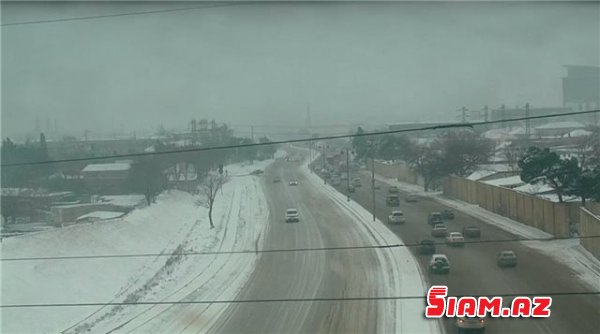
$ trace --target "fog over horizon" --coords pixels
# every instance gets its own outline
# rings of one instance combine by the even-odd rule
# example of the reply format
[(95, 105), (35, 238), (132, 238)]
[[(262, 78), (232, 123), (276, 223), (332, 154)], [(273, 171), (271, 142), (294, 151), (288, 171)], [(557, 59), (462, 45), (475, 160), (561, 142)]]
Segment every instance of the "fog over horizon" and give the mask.
[[(472, 109), (530, 104), (534, 107), (562, 107), (561, 78), (567, 75), (563, 65), (600, 65), (600, 4), (571, 2), (499, 3), (279, 3), (241, 4), (171, 12), (25, 25), (6, 25), (2, 27), (2, 137), (18, 136), (33, 131), (37, 118), (43, 130), (47, 121), (56, 122), (59, 132), (81, 135), (87, 129), (101, 132), (151, 130), (162, 124), (167, 128), (184, 128), (191, 118), (206, 118), (239, 126), (303, 126), (309, 103), (312, 124), (384, 123), (410, 121), (455, 120), (462, 105)], [(1, 3), (3, 24), (19, 22), (102, 15), (211, 5), (207, 3), (24, 3)]]

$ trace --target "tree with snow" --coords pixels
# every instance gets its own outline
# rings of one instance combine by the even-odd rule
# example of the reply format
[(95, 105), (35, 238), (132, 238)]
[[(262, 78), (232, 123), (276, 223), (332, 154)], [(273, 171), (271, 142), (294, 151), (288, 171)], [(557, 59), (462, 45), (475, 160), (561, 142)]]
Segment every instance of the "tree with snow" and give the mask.
[(563, 159), (555, 152), (551, 152), (548, 148), (530, 147), (519, 161), (518, 165), (521, 170), (520, 176), (523, 181), (532, 184), (543, 183), (549, 185), (554, 189), (559, 199), (559, 202), (563, 202), (563, 195), (573, 193), (577, 193), (578, 179), (581, 174), (581, 170), (578, 160), (574, 157)]

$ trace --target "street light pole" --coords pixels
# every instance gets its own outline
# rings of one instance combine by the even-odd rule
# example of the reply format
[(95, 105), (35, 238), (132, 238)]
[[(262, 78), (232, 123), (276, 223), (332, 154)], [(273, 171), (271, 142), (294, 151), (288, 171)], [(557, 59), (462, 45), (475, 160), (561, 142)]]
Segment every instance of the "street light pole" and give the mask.
[(372, 152), (371, 156), (372, 168), (372, 204), (373, 218), (373, 222), (375, 222), (376, 218), (376, 210), (375, 191), (375, 181), (374, 174), (375, 176), (374, 169), (374, 156)]
[(346, 188), (347, 194), (347, 201), (350, 201), (350, 194), (349, 190), (350, 184), (350, 176), (349, 157), (349, 150), (350, 149), (346, 148), (346, 158), (347, 162), (346, 166), (347, 170), (347, 190)]

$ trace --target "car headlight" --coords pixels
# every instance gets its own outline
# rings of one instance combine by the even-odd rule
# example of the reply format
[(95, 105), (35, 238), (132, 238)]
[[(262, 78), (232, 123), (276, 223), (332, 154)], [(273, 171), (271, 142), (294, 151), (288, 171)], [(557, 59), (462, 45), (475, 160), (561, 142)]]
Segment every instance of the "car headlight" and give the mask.
[(485, 319), (480, 319), (479, 321), (480, 323), (484, 323), (485, 321)]
[(459, 319), (458, 321), (459, 323), (463, 323), (465, 321), (463, 319)]

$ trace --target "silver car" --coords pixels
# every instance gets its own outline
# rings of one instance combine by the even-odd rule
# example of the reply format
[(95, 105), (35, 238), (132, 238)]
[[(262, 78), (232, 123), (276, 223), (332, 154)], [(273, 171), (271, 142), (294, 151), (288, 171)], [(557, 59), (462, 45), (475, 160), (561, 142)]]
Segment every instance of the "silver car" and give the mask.
[(390, 215), (388, 217), (388, 223), (393, 224), (401, 224), (405, 223), (405, 217), (402, 211), (398, 210), (396, 211), (392, 211)]

